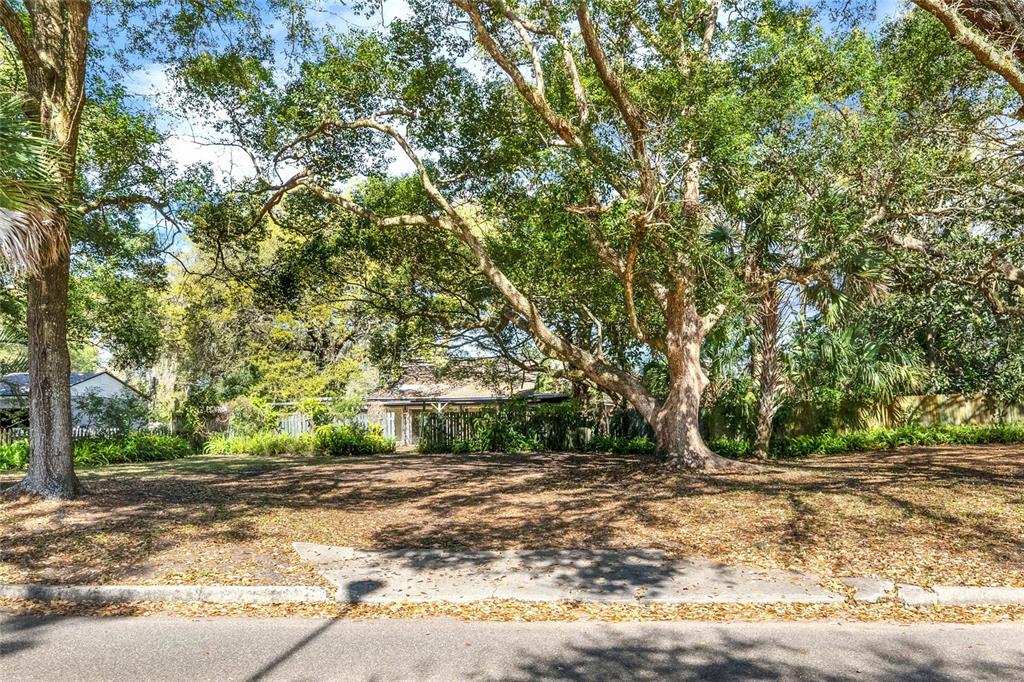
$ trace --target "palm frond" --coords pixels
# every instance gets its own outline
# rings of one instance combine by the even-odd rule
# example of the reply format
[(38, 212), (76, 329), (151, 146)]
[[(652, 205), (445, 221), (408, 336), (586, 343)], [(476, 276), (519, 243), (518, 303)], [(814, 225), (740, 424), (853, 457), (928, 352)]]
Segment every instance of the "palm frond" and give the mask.
[(59, 199), (60, 194), (54, 157), (50, 150), (50, 144), (25, 117), (21, 100), (15, 97), (0, 97), (0, 253), (9, 268), (17, 274), (38, 275), (47, 267), (69, 251), (69, 240), (67, 228)]
[(69, 248), (67, 232), (54, 210), (44, 206), (40, 206), (28, 210), (18, 211), (0, 208), (0, 250), (9, 268), (16, 274), (39, 275), (45, 267), (57, 261)]

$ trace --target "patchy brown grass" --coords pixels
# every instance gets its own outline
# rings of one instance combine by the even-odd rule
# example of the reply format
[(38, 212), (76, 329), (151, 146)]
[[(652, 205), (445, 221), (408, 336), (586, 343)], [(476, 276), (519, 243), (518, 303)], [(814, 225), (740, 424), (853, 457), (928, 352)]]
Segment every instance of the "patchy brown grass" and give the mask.
[(686, 604), (682, 605), (561, 602), (528, 602), (508, 600), (491, 600), (467, 603), (433, 602), (426, 603), (354, 604), (339, 602), (308, 604), (252, 605), (199, 602), (141, 602), (125, 604), (79, 603), (0, 599), (0, 614), (28, 614), (54, 616), (148, 616), (155, 615), (177, 617), (267, 617), (365, 619), (405, 619), (449, 617), (467, 621), (537, 622), (550, 621), (600, 621), (605, 622), (689, 620), (723, 622), (790, 621), (895, 622), (908, 624), (924, 622), (969, 623), (1024, 622), (1024, 606), (981, 607), (939, 606), (911, 608), (889, 601), (873, 604)]
[[(1019, 446), (913, 448), (824, 458), (775, 465), (766, 472), (704, 475), (665, 472), (656, 461), (606, 455), (395, 456), (370, 460), (340, 460), (204, 456), (175, 462), (110, 467), (81, 472), (90, 496), (65, 504), (23, 500), (0, 502), (0, 582), (82, 583), (323, 584), (309, 565), (301, 563), (289, 545), (296, 541), (374, 548), (421, 547), (474, 548), (660, 548), (676, 556), (700, 556), (725, 562), (808, 571), (824, 576), (867, 575), (920, 584), (1024, 585), (1024, 448)], [(17, 479), (7, 474), (0, 481), (7, 485)]]

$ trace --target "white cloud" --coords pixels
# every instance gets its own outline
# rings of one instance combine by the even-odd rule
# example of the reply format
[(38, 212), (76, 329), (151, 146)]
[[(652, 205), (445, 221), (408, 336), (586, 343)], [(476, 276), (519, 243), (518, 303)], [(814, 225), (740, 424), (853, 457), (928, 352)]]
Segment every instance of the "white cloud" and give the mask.
[(373, 29), (385, 26), (396, 19), (405, 18), (411, 15), (411, 9), (405, 0), (385, 0), (378, 10), (368, 14), (364, 12), (355, 12), (351, 6), (343, 2), (337, 2), (332, 0), (317, 6), (307, 8), (307, 18), (314, 27), (318, 28), (330, 26), (338, 30), (349, 28)]
[(221, 179), (236, 179), (252, 174), (255, 169), (248, 155), (237, 147), (223, 144), (225, 136), (217, 130), (215, 124), (229, 119), (226, 111), (214, 112), (204, 120), (188, 120), (180, 113), (183, 109), (175, 91), (174, 82), (165, 66), (160, 64), (150, 64), (128, 73), (126, 81), (129, 92), (148, 101), (155, 115), (158, 127), (167, 137), (166, 146), (171, 159), (181, 168), (196, 164), (205, 164), (214, 169)]

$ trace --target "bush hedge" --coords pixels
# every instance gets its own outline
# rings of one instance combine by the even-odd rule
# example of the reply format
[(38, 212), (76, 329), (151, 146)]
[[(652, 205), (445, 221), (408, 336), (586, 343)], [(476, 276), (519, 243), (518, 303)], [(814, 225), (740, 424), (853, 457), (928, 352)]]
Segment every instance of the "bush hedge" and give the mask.
[[(777, 438), (773, 441), (770, 457), (778, 459), (798, 458), (813, 455), (884, 450), (906, 445), (944, 445), (953, 444), (968, 445), (992, 443), (1024, 443), (1024, 424), (999, 424), (921, 427), (909, 426), (892, 429), (881, 428), (837, 433), (827, 432), (812, 436), (798, 436), (787, 438)], [(542, 449), (536, 439), (518, 438), (493, 438), (492, 431), (484, 430), (482, 437), (451, 441), (450, 447), (444, 448), (442, 443), (421, 440), (420, 451), (437, 453), (537, 451)], [(640, 437), (597, 436), (584, 446), (571, 449), (578, 451), (610, 452), (618, 454), (653, 454), (656, 446), (649, 438)], [(709, 442), (709, 447), (719, 455), (732, 459), (745, 459), (752, 455), (749, 441), (721, 438)]]
[(373, 455), (392, 452), (396, 449), (394, 440), (385, 437), (379, 425), (373, 425), (368, 429), (356, 424), (337, 426), (320, 426), (315, 433), (315, 441), (317, 450), (322, 454), (333, 456), (358, 456)]
[(504, 452), (584, 449), (587, 445), (579, 438), (583, 429), (595, 427), (594, 419), (584, 414), (578, 404), (571, 401), (563, 403), (531, 405), (521, 400), (511, 400), (500, 407), (473, 412), (436, 414), (430, 412), (420, 415), (420, 429), (419, 450), (426, 453), (461, 452)]
[[(844, 432), (827, 432), (819, 434), (775, 439), (772, 444), (770, 456), (780, 459), (796, 458), (814, 455), (884, 450), (907, 445), (969, 445), (993, 443), (1024, 443), (1024, 424), (994, 424), (996, 425), (920, 426), (908, 426), (892, 429), (881, 428)], [(717, 439), (709, 444), (712, 450), (725, 457), (740, 459), (751, 456), (749, 442), (725, 439)]]
[(609, 452), (616, 454), (639, 454), (647, 455), (655, 453), (656, 445), (650, 439), (641, 436), (633, 437), (597, 436), (588, 446), (588, 451)]
[(29, 455), (29, 444), (27, 439), (22, 439), (6, 444), (0, 445), (0, 470), (11, 470), (22, 469), (27, 467)]
[(205, 443), (204, 452), (208, 454), (245, 454), (259, 456), (269, 456), (287, 454), (308, 454), (315, 451), (315, 443), (311, 434), (307, 434), (296, 436), (285, 433), (262, 432), (246, 435), (231, 436), (219, 434), (213, 436)]
[(295, 436), (284, 433), (264, 432), (241, 436), (215, 435), (207, 441), (204, 450), (207, 454), (244, 454), (262, 456), (289, 454), (321, 454), (331, 456), (362, 456), (393, 452), (396, 446), (392, 439), (385, 438), (379, 426), (372, 426), (368, 429), (356, 424), (336, 426), (321, 426), (314, 433)]
[[(96, 466), (112, 464), (171, 460), (189, 456), (195, 452), (186, 439), (176, 435), (137, 432), (118, 437), (90, 437), (76, 440), (74, 444), (74, 461), (77, 466)], [(29, 444), (27, 440), (21, 440), (5, 445), (0, 445), (0, 470), (22, 469), (27, 467), (29, 456)]]

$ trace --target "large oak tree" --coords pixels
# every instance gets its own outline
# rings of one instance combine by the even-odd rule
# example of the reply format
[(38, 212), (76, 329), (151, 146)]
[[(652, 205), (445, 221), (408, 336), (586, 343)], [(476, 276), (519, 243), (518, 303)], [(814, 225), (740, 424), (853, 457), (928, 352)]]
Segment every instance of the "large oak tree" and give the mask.
[[(417, 241), (440, 235), (452, 243), (456, 265), (477, 273), (492, 297), (477, 300), (475, 313), (491, 331), (517, 329), (547, 356), (635, 408), (653, 427), (660, 451), (676, 465), (695, 469), (735, 466), (708, 450), (699, 431), (700, 401), (709, 381), (701, 358), (704, 341), (728, 307), (742, 297), (742, 258), (735, 260), (711, 234), (735, 224), (753, 189), (747, 176), (765, 173), (757, 164), (771, 153), (769, 137), (802, 129), (805, 119), (851, 95), (842, 77), (849, 46), (828, 41), (809, 14), (751, 4), (684, 3), (670, 7), (659, 4), (474, 2), (458, 0), (453, 3), (414, 3), (414, 18), (396, 23), (383, 39), (359, 34), (338, 38), (276, 97), (265, 76), (258, 92), (239, 98), (231, 110), (274, 111), (273, 122), (258, 131), (240, 128), (238, 137), (265, 166), (259, 179), (242, 188), (263, 195), (262, 213), (285, 225), (317, 199), (331, 209), (325, 221), (376, 229), (386, 239)], [(801, 271), (811, 268), (822, 251), (845, 249), (844, 230), (858, 229), (865, 215), (824, 231), (811, 222), (791, 228), (784, 266)], [(405, 180), (382, 180), (382, 158), (393, 148), (414, 172)], [(661, 358), (668, 378), (665, 391), (656, 391), (643, 379), (643, 366)], [(196, 65), (195, 89), (202, 95), (224, 96), (209, 87), (210, 62)], [(225, 60), (219, 64), (229, 76), (239, 64)], [(373, 184), (358, 185), (366, 175), (379, 177)], [(355, 192), (341, 189), (355, 180)]]

